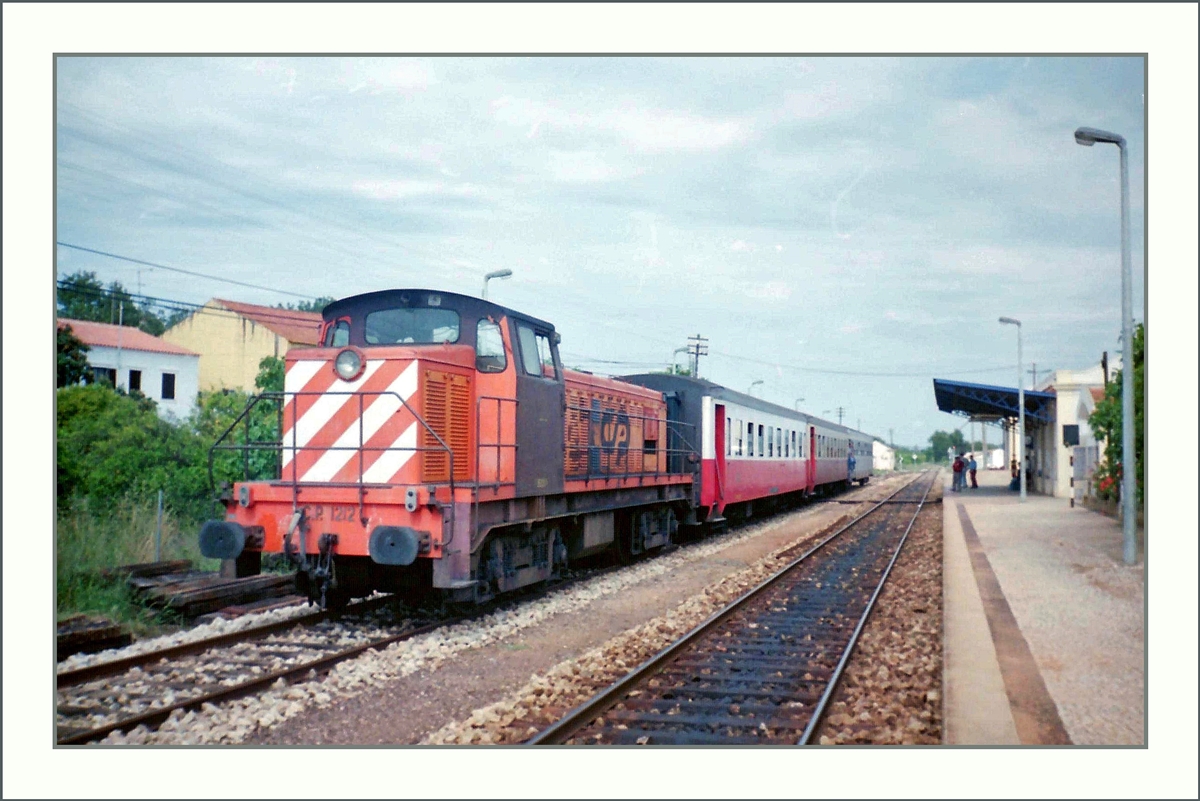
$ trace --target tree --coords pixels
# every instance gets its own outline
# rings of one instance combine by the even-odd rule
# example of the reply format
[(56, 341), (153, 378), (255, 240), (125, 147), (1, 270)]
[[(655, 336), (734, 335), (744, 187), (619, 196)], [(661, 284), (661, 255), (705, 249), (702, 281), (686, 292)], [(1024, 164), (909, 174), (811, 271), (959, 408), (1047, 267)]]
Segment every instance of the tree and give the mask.
[(321, 313), (326, 306), (335, 301), (335, 298), (327, 296), (322, 296), (310, 301), (300, 301), (296, 303), (277, 304), (275, 308), (300, 311)]
[[(153, 305), (147, 301), (138, 304), (133, 297), (119, 282), (114, 281), (106, 289), (93, 272), (82, 271), (60, 280), (57, 292), (57, 302), (58, 316), (74, 319), (123, 325), (138, 328), (155, 336), (162, 334), (168, 326), (167, 321), (154, 312)], [(175, 313), (170, 319), (177, 322)]]
[(952, 448), (955, 453), (968, 451), (969, 447), (961, 431), (957, 429), (951, 432), (937, 430), (929, 439), (931, 445), (925, 452), (930, 462), (937, 462), (948, 461), (948, 449)]
[[(1124, 375), (1122, 370), (1116, 372), (1112, 380), (1105, 386), (1105, 398), (1098, 402), (1088, 422), (1094, 434), (1105, 441), (1105, 461), (1094, 477), (1098, 485), (1107, 478), (1118, 480), (1110, 482), (1115, 494), (1123, 468), (1123, 411), (1122, 398)], [(1145, 428), (1144, 408), (1145, 366), (1145, 328), (1143, 323), (1135, 327), (1133, 341), (1135, 450), (1138, 503), (1144, 503), (1144, 450)]]
[(88, 363), (86, 354), (90, 347), (77, 338), (68, 324), (58, 329), (57, 334), (57, 387), (63, 387), (81, 383), (88, 374)]

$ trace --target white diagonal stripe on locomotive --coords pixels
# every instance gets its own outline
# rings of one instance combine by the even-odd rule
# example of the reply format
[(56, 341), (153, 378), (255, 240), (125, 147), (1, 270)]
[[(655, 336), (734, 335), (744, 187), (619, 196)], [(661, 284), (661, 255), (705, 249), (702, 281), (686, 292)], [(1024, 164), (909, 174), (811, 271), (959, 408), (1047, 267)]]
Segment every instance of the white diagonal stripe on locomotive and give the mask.
[(417, 432), (418, 424), (414, 422), (392, 443), (387, 451), (382, 452), (378, 459), (364, 472), (363, 481), (367, 483), (392, 483), (402, 469), (414, 455), (417, 442)]
[(414, 361), (384, 390), (385, 394), (364, 398), (364, 410), (362, 416), (349, 426), (304, 474), (302, 480), (306, 482), (329, 482), (347, 462), (357, 455), (359, 442), (368, 443), (393, 415), (401, 412), (403, 408), (401, 400), (408, 401), (417, 389), (418, 363)]
[(386, 362), (382, 360), (368, 360), (362, 376), (351, 382), (337, 382), (331, 386), (330, 393), (321, 396), (295, 423), (292, 429), (285, 433), (285, 465), (290, 462), (289, 447), (303, 448), (308, 445), (316, 434), (322, 430), (347, 403), (358, 403), (353, 395), (336, 394), (356, 391), (372, 377)]
[(331, 371), (319, 381), (314, 380), (322, 368), (331, 365), (328, 360), (303, 359), (293, 362), (285, 372), (284, 389), (285, 405), (283, 415), (285, 430), (283, 434), (283, 465), (289, 464), (292, 457), (292, 448), (296, 446), (295, 425), (297, 418), (303, 415), (320, 396), (297, 395), (303, 392), (325, 392), (337, 377)]

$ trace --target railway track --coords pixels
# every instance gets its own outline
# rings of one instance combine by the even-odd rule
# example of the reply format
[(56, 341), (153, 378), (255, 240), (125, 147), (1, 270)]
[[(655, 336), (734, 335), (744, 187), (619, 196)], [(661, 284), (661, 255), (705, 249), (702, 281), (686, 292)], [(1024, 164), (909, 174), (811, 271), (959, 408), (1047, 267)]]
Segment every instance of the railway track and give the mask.
[[(617, 567), (583, 570), (568, 580), (501, 599), (461, 615), (439, 614), (373, 621), (363, 615), (394, 613), (383, 608), (389, 598), (369, 599), (340, 612), (313, 612), (274, 623), (117, 659), (57, 673), (57, 744), (64, 745), (94, 742), (115, 731), (129, 731), (141, 725), (152, 730), (175, 715), (188, 712), (321, 675), (340, 662), (352, 659), (363, 653), (544, 596), (574, 582), (622, 569)], [(731, 527), (730, 534), (742, 527)]]
[(527, 741), (531, 744), (805, 744), (810, 741), (872, 609), (938, 474), (925, 472), (817, 544), (781, 570), (551, 726)]

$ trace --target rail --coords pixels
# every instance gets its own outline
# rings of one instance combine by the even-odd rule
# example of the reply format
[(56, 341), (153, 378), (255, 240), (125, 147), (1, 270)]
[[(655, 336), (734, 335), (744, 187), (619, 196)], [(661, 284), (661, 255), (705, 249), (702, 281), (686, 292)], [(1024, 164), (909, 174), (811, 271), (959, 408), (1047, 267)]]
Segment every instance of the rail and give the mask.
[[(882, 508), (898, 494), (916, 486), (923, 474), (873, 506), (808, 549), (803, 554), (711, 616), (670, 645), (641, 664), (631, 672), (568, 713), (556, 723), (536, 735), (526, 743), (533, 745), (566, 743), (574, 735), (592, 723), (671, 662), (685, 650), (751, 606), (752, 602), (765, 597), (768, 590), (786, 585), (783, 580), (794, 575), (799, 566), (848, 530)], [(797, 744), (807, 743), (819, 721), (878, 596), (903, 546), (932, 483), (926, 489), (880, 580), (819, 700), (812, 712), (803, 735)], [(745, 680), (752, 680), (753, 666), (746, 666)], [(676, 694), (671, 702), (677, 706), (682, 699)], [(789, 632), (792, 640), (799, 636), (796, 632)], [(807, 668), (795, 666), (802, 674)], [(784, 608), (772, 611), (788, 611), (783, 603)], [(729, 705), (727, 698), (721, 706)], [(718, 695), (727, 694), (724, 689)]]

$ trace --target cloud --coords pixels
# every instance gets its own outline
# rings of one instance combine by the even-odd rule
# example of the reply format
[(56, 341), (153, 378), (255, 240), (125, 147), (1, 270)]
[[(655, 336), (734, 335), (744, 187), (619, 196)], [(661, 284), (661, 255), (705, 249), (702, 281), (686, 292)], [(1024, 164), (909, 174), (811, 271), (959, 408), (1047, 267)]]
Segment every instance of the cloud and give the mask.
[(583, 112), (569, 110), (557, 104), (506, 95), (492, 101), (490, 108), (494, 119), (504, 124), (527, 129), (527, 138), (536, 138), (547, 128), (565, 132), (614, 134), (627, 144), (640, 151), (704, 151), (715, 150), (746, 141), (752, 134), (750, 121), (742, 119), (715, 119), (688, 113), (646, 108), (630, 103), (606, 110)]
[(399, 179), (361, 179), (353, 182), (351, 188), (354, 193), (376, 200), (395, 200), (420, 196), (441, 195), (448, 195), (461, 197), (476, 196), (480, 194), (478, 188), (468, 185), (449, 186), (441, 182)]
[(748, 284), (743, 288), (743, 292), (747, 297), (758, 300), (777, 301), (785, 301), (790, 299), (792, 292), (791, 287), (782, 281), (770, 281)]
[(745, 242), (744, 240), (738, 239), (733, 242), (729, 247), (730, 250), (741, 252), (746, 251), (753, 252), (755, 248), (754, 244)]
[(592, 183), (612, 180), (619, 175), (619, 171), (606, 162), (600, 155), (593, 151), (551, 151), (548, 160), (548, 168), (555, 181), (571, 183)]

